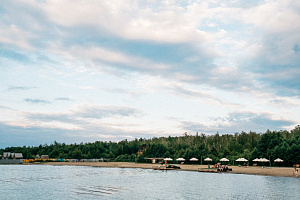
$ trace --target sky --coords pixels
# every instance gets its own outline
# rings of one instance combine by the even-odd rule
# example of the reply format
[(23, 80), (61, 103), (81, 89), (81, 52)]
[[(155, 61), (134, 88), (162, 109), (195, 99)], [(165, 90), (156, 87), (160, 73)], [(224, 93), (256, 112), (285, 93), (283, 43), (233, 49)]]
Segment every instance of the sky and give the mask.
[(4, 0), (0, 7), (0, 148), (12, 146), (36, 146), (40, 144), (50, 144), (55, 141), (69, 144), (83, 142), (132, 140), (136, 138), (148, 138), (167, 136), (181, 136), (185, 133), (193, 135), (197, 133), (212, 134), (230, 134), (253, 131), (259, 133), (269, 130), (291, 130), (300, 122), (300, 0), (256, 0), (250, 1), (228, 0), (130, 0)]

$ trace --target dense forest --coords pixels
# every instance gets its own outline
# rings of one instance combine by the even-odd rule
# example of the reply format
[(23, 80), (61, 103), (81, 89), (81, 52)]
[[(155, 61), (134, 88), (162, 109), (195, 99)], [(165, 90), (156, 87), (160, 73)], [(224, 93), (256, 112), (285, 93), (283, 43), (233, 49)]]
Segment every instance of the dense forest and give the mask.
[[(220, 134), (210, 135), (201, 134), (189, 135), (186, 133), (179, 137), (163, 137), (148, 139), (139, 138), (131, 141), (125, 140), (118, 142), (109, 142), (97, 141), (93, 143), (68, 144), (55, 142), (49, 145), (41, 145), (34, 147), (25, 146), (21, 147), (9, 147), (4, 149), (0, 149), (0, 155), (5, 152), (23, 153), (24, 158), (35, 158), (36, 155), (48, 155), (52, 158), (73, 158), (77, 159), (90, 158), (101, 158), (116, 161), (141, 162), (150, 162), (144, 158), (159, 157), (164, 158), (168, 157), (173, 158), (176, 164), (175, 158), (183, 157), (187, 160), (193, 157), (198, 158), (200, 163), (206, 157), (212, 158), (214, 162), (218, 162), (219, 159), (225, 157), (229, 159), (232, 165), (237, 158), (243, 157), (249, 160), (251, 165), (252, 159), (264, 157), (272, 161), (277, 158), (282, 158), (285, 162), (281, 165), (291, 166), (295, 163), (300, 163), (300, 127), (299, 125), (290, 131), (272, 131), (268, 130), (264, 133), (247, 132), (219, 135)], [(139, 155), (139, 151), (144, 153)]]

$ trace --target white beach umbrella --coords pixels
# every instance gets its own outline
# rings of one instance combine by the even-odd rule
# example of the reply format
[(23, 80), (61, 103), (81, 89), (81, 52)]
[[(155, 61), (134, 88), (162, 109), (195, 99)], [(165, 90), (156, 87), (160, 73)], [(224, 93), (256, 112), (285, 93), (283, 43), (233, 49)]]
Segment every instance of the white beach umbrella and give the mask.
[(270, 162), (268, 159), (264, 158), (263, 159), (262, 157), (261, 162)]
[(191, 158), (190, 161), (198, 161), (198, 159), (196, 158)]
[(174, 159), (170, 158), (166, 158), (163, 160), (168, 161), (172, 161)]
[(251, 161), (259, 163), (257, 162), (263, 162), (261, 160), (263, 159), (261, 158), (255, 158), (255, 159)]
[(204, 161), (212, 161), (212, 159), (208, 157), (209, 158), (205, 158)]
[(186, 160), (183, 158), (177, 158), (176, 161), (180, 161), (181, 162)]
[(225, 162), (230, 161), (226, 158), (222, 158), (221, 160), (220, 158), (220, 161), (224, 161)]
[[(266, 162), (271, 162), (267, 159), (265, 158), (261, 158), (257, 160), (259, 161), (257, 162), (263, 162), (261, 163)], [(262, 165), (263, 167), (263, 164)]]
[(248, 160), (244, 158), (240, 158), (235, 161), (239, 162), (247, 162)]
[(282, 159), (278, 158), (273, 161), (279, 163), (281, 162), (284, 162)]
[(283, 160), (279, 158), (278, 158), (273, 161), (275, 162), (283, 162)]

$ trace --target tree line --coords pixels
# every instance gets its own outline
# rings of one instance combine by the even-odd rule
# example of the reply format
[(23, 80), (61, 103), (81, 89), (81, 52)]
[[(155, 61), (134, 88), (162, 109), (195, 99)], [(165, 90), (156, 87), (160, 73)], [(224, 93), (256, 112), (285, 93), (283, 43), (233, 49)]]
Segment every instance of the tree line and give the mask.
[(37, 146), (9, 147), (0, 150), (1, 155), (5, 152), (23, 153), (24, 158), (32, 159), (37, 155), (49, 155), (50, 158), (71, 159), (80, 159), (101, 158), (109, 160), (127, 162), (150, 162), (144, 158), (164, 158), (169, 157), (175, 159), (181, 157), (187, 160), (193, 157), (200, 159), (210, 157), (216, 163), (221, 158), (225, 157), (229, 159), (232, 165), (237, 158), (243, 157), (249, 160), (252, 165), (252, 159), (264, 157), (272, 161), (278, 157), (284, 160), (283, 166), (291, 166), (295, 163), (300, 163), (300, 127), (299, 125), (290, 131), (272, 131), (268, 130), (264, 133), (248, 132), (244, 132), (232, 134), (225, 134), (221, 135), (217, 133), (213, 135), (198, 134), (192, 135), (185, 133), (181, 136), (173, 137), (155, 137), (151, 139), (146, 139), (142, 138), (129, 141), (125, 139), (119, 142), (114, 142), (98, 141), (91, 143), (69, 144), (61, 143), (54, 141), (54, 143), (49, 145), (46, 144)]

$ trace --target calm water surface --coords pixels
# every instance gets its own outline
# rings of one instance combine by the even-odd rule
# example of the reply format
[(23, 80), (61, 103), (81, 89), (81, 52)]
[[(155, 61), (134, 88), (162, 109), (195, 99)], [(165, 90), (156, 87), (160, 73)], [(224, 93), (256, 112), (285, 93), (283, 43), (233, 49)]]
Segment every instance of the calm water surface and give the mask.
[(111, 168), (66, 166), (27, 165), (0, 165), (0, 200), (15, 199), (75, 199), (256, 199), (300, 199), (300, 178), (275, 177), (231, 174), (216, 174), (195, 172), (177, 171), (160, 171), (148, 169)]

